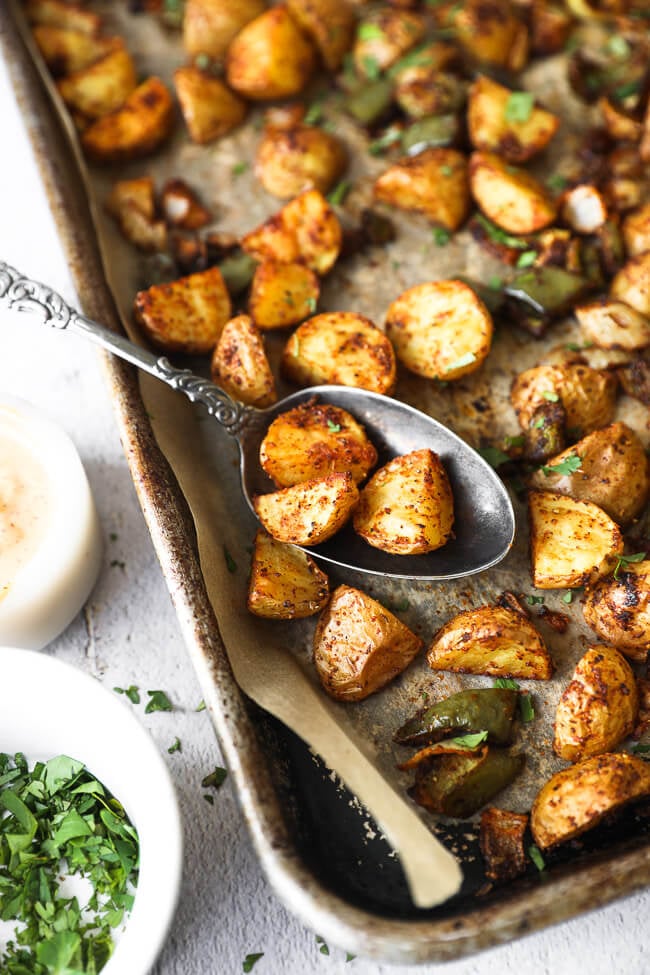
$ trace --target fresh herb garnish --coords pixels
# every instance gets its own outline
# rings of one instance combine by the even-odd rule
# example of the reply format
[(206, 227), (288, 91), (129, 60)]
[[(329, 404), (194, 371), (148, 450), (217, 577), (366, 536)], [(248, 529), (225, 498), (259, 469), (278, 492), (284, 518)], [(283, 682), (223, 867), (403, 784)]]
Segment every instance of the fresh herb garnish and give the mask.
[(367, 78), (372, 81), (380, 80), (379, 79), (381, 75), (381, 70), (378, 62), (375, 57), (368, 55), (364, 55), (361, 59), (361, 64), (364, 72)]
[(573, 592), (572, 590), (568, 590), (567, 592), (563, 594), (562, 599), (564, 603), (568, 604), (572, 603), (573, 597)]
[(476, 748), (486, 740), (488, 736), (487, 730), (483, 731), (456, 737), (449, 739), (447, 743), (457, 747), (472, 750)]
[(195, 710), (195, 712), (200, 712), (206, 710), (206, 705), (204, 700), (201, 700)]
[(522, 723), (529, 723), (533, 721), (535, 717), (535, 713), (534, 708), (530, 694), (526, 693), (521, 693), (519, 696), (519, 712)]
[(136, 685), (131, 685), (126, 689), (119, 687), (114, 687), (113, 689), (116, 693), (126, 695), (133, 704), (140, 704), (140, 698), (139, 689)]
[(567, 178), (559, 174), (551, 174), (546, 180), (546, 184), (551, 190), (560, 191), (566, 188), (568, 184)]
[(544, 604), (545, 600), (545, 596), (529, 595), (526, 598), (526, 602), (530, 605)]
[(150, 699), (145, 708), (145, 713), (150, 713), (160, 711), (173, 711), (173, 706), (166, 693), (161, 690), (149, 690), (146, 692), (150, 695)]
[(538, 847), (533, 843), (528, 849), (528, 854), (531, 860), (540, 872), (544, 871), (546, 865), (542, 855)]
[(533, 110), (534, 104), (534, 98), (533, 94), (523, 91), (513, 92), (508, 97), (504, 111), (505, 121), (513, 123), (523, 123), (529, 120)]
[(233, 575), (237, 570), (237, 565), (227, 547), (224, 544), (223, 551), (225, 560), (228, 571)]
[(328, 201), (333, 205), (342, 205), (351, 188), (351, 182), (342, 179), (327, 196)]
[(630, 747), (630, 752), (633, 754), (644, 754), (650, 752), (650, 744), (639, 743)]
[(247, 161), (239, 161), (232, 166), (231, 173), (234, 178), (236, 178), (241, 175), (247, 170), (249, 165)]
[(618, 100), (623, 100), (638, 93), (640, 89), (640, 82), (634, 81), (622, 85), (616, 88), (613, 93)]
[(316, 100), (310, 105), (305, 114), (303, 121), (305, 125), (315, 125), (323, 118), (323, 108), (322, 101)]
[(329, 955), (329, 947), (321, 936), (316, 935), (316, 943), (320, 946), (319, 950), (321, 954), (325, 955)]
[(519, 685), (515, 679), (509, 678), (494, 678), (493, 685), (495, 688), (519, 690)]
[(372, 155), (379, 155), (400, 140), (401, 136), (401, 129), (396, 126), (389, 126), (384, 133), (368, 145), (368, 152)]
[(553, 474), (570, 475), (581, 470), (582, 460), (578, 454), (572, 454), (555, 465), (544, 465), (540, 468), (544, 475), (547, 477)]
[(384, 40), (385, 36), (384, 32), (380, 26), (373, 23), (368, 22), (359, 24), (357, 35), (358, 39), (362, 41), (377, 40)]
[(559, 396), (556, 392), (548, 390), (542, 391), (542, 395), (547, 401), (557, 403), (555, 402), (559, 402)]
[(537, 259), (538, 256), (537, 251), (531, 250), (522, 252), (516, 263), (517, 268), (525, 268), (533, 265)]
[(625, 555), (618, 556), (616, 566), (613, 575), (614, 579), (618, 579), (618, 574), (620, 570), (630, 564), (638, 563), (644, 560), (646, 556), (646, 551), (627, 556)]
[(450, 233), (447, 229), (440, 227), (435, 227), (432, 232), (434, 241), (436, 245), (440, 247), (447, 245), (451, 237)]
[(489, 237), (495, 242), (514, 249), (525, 250), (529, 248), (529, 243), (506, 232), (494, 224), (482, 214), (477, 214), (475, 218), (477, 222), (481, 225)]
[(345, 958), (346, 963), (353, 961), (356, 957), (356, 955), (349, 952), (346, 952), (346, 960)]
[(317, 299), (312, 296), (307, 299), (306, 304), (308, 311), (312, 313), (316, 311), (317, 305)]
[(446, 367), (445, 371), (447, 372), (467, 366), (476, 362), (476, 357), (474, 353), (468, 352)]
[(217, 766), (212, 772), (205, 776), (201, 783), (202, 787), (209, 788), (220, 789), (228, 774), (225, 768)]
[(334, 433), (340, 432), (342, 428), (340, 424), (336, 423), (329, 419), (328, 418), (327, 423), (328, 430)]
[(260, 952), (256, 953), (251, 953), (247, 954), (243, 962), (242, 969), (244, 973), (249, 973), (259, 959), (263, 957), (264, 952)]
[(483, 459), (495, 469), (507, 462), (511, 460), (508, 454), (493, 446), (488, 446), (486, 447), (478, 447), (478, 452)]
[(490, 277), (487, 283), (489, 288), (496, 291), (502, 289), (504, 282), (502, 278), (495, 275)]
[(443, 176), (448, 177), (452, 176), (454, 171), (452, 166), (448, 165), (441, 165), (439, 171)]
[(524, 447), (526, 443), (526, 439), (522, 434), (517, 436), (506, 436), (504, 441), (506, 446), (510, 448), (513, 447)]
[(630, 46), (626, 39), (620, 35), (613, 35), (607, 42), (606, 46), (607, 52), (616, 58), (621, 60), (627, 58), (630, 53)]
[(182, 752), (182, 747), (180, 739), (177, 736), (171, 746), (169, 746), (167, 750), (169, 754), (173, 754), (176, 752)]

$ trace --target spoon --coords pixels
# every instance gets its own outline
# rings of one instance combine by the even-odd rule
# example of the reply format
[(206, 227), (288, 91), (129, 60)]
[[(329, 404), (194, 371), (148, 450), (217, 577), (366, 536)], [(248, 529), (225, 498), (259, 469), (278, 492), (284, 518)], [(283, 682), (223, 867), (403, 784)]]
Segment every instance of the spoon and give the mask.
[(47, 286), (26, 277), (5, 262), (0, 262), (0, 299), (13, 310), (38, 314), (46, 325), (69, 330), (83, 336), (185, 394), (193, 402), (200, 403), (239, 444), (242, 491), (252, 511), (254, 496), (276, 489), (259, 464), (259, 448), (270, 423), (281, 414), (312, 398), (346, 409), (362, 425), (378, 452), (380, 466), (397, 456), (428, 447), (439, 455), (449, 477), (454, 500), (454, 539), (433, 553), (411, 556), (391, 555), (367, 544), (349, 525), (322, 545), (303, 549), (318, 559), (334, 565), (384, 577), (430, 581), (466, 577), (494, 566), (506, 556), (514, 539), (515, 523), (511, 502), (502, 481), (480, 455), (444, 425), (401, 401), (356, 387), (323, 385), (302, 390), (263, 410), (237, 402), (216, 385), (186, 369), (175, 368), (165, 356), (158, 356), (80, 314)]

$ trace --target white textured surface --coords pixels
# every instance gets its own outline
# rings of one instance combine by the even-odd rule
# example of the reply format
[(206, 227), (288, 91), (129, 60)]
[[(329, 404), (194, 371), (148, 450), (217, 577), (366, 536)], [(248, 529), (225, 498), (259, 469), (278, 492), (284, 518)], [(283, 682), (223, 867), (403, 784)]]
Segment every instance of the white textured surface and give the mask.
[[(380, 964), (358, 958), (346, 965), (344, 952), (332, 947), (329, 957), (320, 953), (314, 936), (285, 911), (270, 890), (255, 859), (228, 780), (216, 795), (213, 807), (203, 799), (202, 778), (222, 760), (206, 712), (195, 713), (200, 695), (124, 461), (95, 352), (77, 339), (4, 315), (0, 315), (0, 390), (21, 395), (44, 409), (70, 433), (79, 450), (91, 481), (107, 541), (105, 564), (86, 610), (50, 648), (51, 653), (101, 677), (109, 687), (139, 685), (144, 702), (135, 709), (168, 762), (178, 788), (186, 835), (186, 861), (183, 894), (170, 938), (154, 975), (225, 975), (242, 971), (242, 961), (249, 952), (265, 952), (253, 971), (257, 975), (307, 975), (342, 971), (354, 975), (399, 975), (414, 969)], [(650, 948), (646, 934), (650, 895), (646, 892), (589, 915), (468, 960), (417, 969), (424, 974), (442, 970), (447, 975), (529, 975), (574, 975), (578, 969), (593, 975), (643, 975), (650, 970)], [(54, 287), (72, 302), (74, 293), (7, 77), (0, 61), (0, 117), (4, 126), (0, 189), (0, 258)], [(175, 712), (143, 715), (147, 689), (166, 689), (175, 704)], [(166, 749), (179, 736), (183, 750), (168, 756)]]

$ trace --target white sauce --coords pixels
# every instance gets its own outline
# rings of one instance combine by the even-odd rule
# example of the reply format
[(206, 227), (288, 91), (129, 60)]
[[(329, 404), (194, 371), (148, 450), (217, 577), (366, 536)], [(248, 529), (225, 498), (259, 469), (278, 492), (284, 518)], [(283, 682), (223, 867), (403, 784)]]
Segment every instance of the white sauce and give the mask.
[(47, 473), (30, 451), (6, 431), (0, 431), (0, 601), (7, 595), (14, 579), (34, 555), (45, 536), (51, 512), (51, 502)]

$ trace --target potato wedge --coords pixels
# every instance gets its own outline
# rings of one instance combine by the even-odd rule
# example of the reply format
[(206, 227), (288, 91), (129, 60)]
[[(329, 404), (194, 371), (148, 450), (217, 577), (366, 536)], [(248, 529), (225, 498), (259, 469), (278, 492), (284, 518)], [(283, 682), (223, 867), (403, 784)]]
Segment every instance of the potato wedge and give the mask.
[(310, 38), (318, 50), (325, 67), (332, 72), (338, 71), (344, 56), (352, 46), (356, 22), (353, 7), (345, 0), (288, 0), (287, 5), (289, 11), (301, 28)]
[(316, 63), (315, 48), (293, 18), (285, 5), (278, 5), (267, 10), (243, 27), (231, 43), (227, 53), (226, 76), (228, 83), (236, 92), (249, 99), (264, 101), (290, 97), (299, 93), (308, 82)]
[(403, 159), (385, 171), (374, 183), (374, 194), (376, 199), (401, 209), (421, 213), (430, 220), (452, 231), (456, 230), (467, 217), (470, 202), (466, 160), (463, 154), (454, 149), (440, 148), (429, 148), (412, 157)]
[(644, 662), (650, 649), (650, 560), (624, 564), (610, 577), (603, 579), (588, 587), (585, 593), (583, 607), (585, 621), (606, 643), (618, 649), (627, 657), (635, 661)]
[(220, 271), (216, 266), (205, 271), (194, 274), (138, 292), (134, 304), (135, 318), (147, 337), (157, 348), (189, 354), (204, 354), (212, 352), (231, 313), (230, 298)]
[(484, 859), (486, 876), (491, 880), (501, 882), (511, 880), (525, 872), (527, 861), (524, 845), (524, 838), (528, 825), (529, 817), (527, 813), (517, 813), (495, 807), (489, 807), (481, 813), (479, 838), (481, 851)]
[(195, 143), (206, 144), (219, 138), (238, 126), (244, 120), (247, 109), (245, 101), (229, 89), (222, 80), (206, 73), (193, 66), (184, 66), (175, 71), (173, 77), (176, 92), (190, 137)]
[(628, 214), (625, 218), (622, 225), (622, 231), (625, 244), (628, 253), (631, 257), (635, 257), (650, 250), (650, 203), (646, 203), (641, 207)]
[(525, 66), (528, 55), (528, 37), (526, 28), (515, 15), (510, 0), (492, 0), (487, 6), (484, 0), (466, 0), (461, 4), (451, 6), (450, 21), (447, 25), (455, 29), (455, 37), (472, 59), (505, 67), (513, 71), (519, 71)]
[(183, 22), (183, 45), (190, 56), (203, 54), (216, 59), (223, 58), (231, 42), (246, 24), (263, 13), (266, 7), (264, 0), (185, 0), (185, 8)]
[(396, 365), (393, 347), (387, 336), (366, 317), (350, 312), (333, 312), (318, 315), (301, 324), (288, 340), (283, 353), (281, 365), (283, 374), (297, 385), (304, 386), (327, 384), (358, 386), (376, 392), (388, 394), (394, 389), (396, 378)]
[(199, 229), (212, 221), (212, 213), (202, 204), (197, 195), (187, 183), (180, 179), (171, 179), (166, 182), (161, 193), (161, 208), (167, 222), (173, 226), (189, 230)]
[(125, 46), (117, 46), (98, 61), (61, 79), (57, 86), (60, 94), (69, 109), (89, 121), (99, 118), (119, 109), (136, 87), (137, 81), (135, 67), (132, 59)]
[(275, 403), (277, 399), (273, 374), (266, 355), (262, 336), (249, 317), (245, 315), (239, 315), (226, 323), (214, 350), (211, 361), (211, 376), (214, 382), (239, 401), (261, 409)]
[(117, 47), (123, 47), (122, 39), (113, 37), (107, 38), (97, 37), (82, 31), (37, 23), (32, 30), (33, 37), (46, 64), (54, 77), (69, 75), (85, 69)]
[(266, 191), (280, 198), (291, 198), (308, 189), (316, 189), (325, 194), (339, 180), (347, 163), (347, 153), (343, 144), (336, 136), (314, 126), (299, 124), (291, 127), (267, 126), (257, 150), (255, 172)]
[(314, 479), (264, 495), (254, 497), (254, 508), (259, 520), (268, 533), (280, 541), (298, 545), (316, 545), (327, 540), (344, 525), (358, 501), (359, 492), (350, 473), (334, 473), (324, 478)]
[(150, 176), (133, 179), (117, 181), (113, 186), (106, 203), (106, 209), (116, 220), (124, 236), (137, 247), (144, 251), (163, 251), (167, 244), (167, 229), (164, 221), (156, 219), (155, 210), (154, 183)]
[(499, 606), (483, 606), (459, 614), (446, 623), (435, 635), (427, 654), (427, 661), (431, 669), (523, 679), (548, 680), (553, 675), (553, 663), (541, 636), (527, 617), (516, 611)]
[(361, 700), (385, 686), (408, 666), (422, 647), (422, 640), (386, 608), (362, 591), (342, 584), (333, 593), (329, 604), (319, 618), (314, 636), (314, 663), (324, 689), (337, 700), (353, 701)]
[(613, 297), (624, 302), (643, 315), (650, 316), (650, 251), (646, 251), (629, 260), (615, 276), (611, 283), (610, 292)]
[(377, 452), (361, 425), (346, 410), (312, 399), (278, 416), (270, 425), (260, 447), (260, 465), (279, 488), (283, 488), (308, 480), (325, 477), (331, 473), (350, 473), (357, 484), (364, 480), (377, 461)]
[(99, 15), (83, 8), (80, 4), (70, 3), (65, 0), (28, 0), (25, 4), (25, 13), (30, 24), (38, 24), (76, 31), (93, 36), (98, 33), (101, 27), (101, 19)]
[(294, 546), (279, 542), (263, 531), (259, 531), (255, 537), (248, 591), (247, 606), (250, 612), (259, 617), (274, 619), (300, 619), (319, 613), (329, 599), (329, 580), (309, 555)]
[(575, 308), (574, 312), (586, 338), (600, 348), (607, 349), (619, 349), (627, 351), (636, 351), (647, 347), (650, 343), (650, 317), (641, 314), (623, 302), (610, 298), (601, 299)]
[(598, 99), (598, 105), (606, 130), (613, 140), (620, 142), (627, 142), (638, 143), (641, 139), (643, 128), (642, 123), (624, 111), (621, 106), (605, 95)]
[(470, 89), (467, 118), (470, 139), (476, 149), (494, 152), (510, 162), (517, 163), (526, 161), (544, 149), (553, 137), (559, 125), (559, 118), (541, 107), (524, 105), (524, 110), (519, 112), (513, 110), (517, 103), (513, 100), (522, 94), (513, 92), (484, 75), (480, 75)]
[(353, 50), (353, 55), (356, 71), (360, 76), (376, 79), (379, 74), (391, 66), (407, 51), (422, 39), (425, 31), (425, 22), (420, 14), (405, 10), (398, 10), (384, 7), (359, 24)]
[(511, 401), (523, 430), (527, 430), (536, 410), (546, 402), (561, 402), (566, 414), (566, 429), (571, 439), (577, 439), (610, 423), (614, 415), (617, 380), (610, 372), (593, 369), (580, 363), (563, 365), (541, 366), (526, 370), (514, 380), (511, 392)]
[(576, 762), (613, 749), (632, 733), (636, 724), (639, 708), (639, 696), (634, 673), (626, 660), (615, 648), (607, 646), (591, 646), (579, 661), (557, 707), (553, 748), (557, 755), (567, 761)]
[(485, 360), (491, 348), (493, 325), (490, 313), (472, 288), (457, 279), (419, 284), (402, 293), (389, 307), (386, 320), (386, 332), (394, 346), (398, 359), (410, 370), (418, 375), (446, 381), (456, 380), (477, 370)]
[(650, 794), (650, 765), (638, 757), (623, 753), (606, 753), (592, 757), (558, 772), (542, 787), (532, 806), (530, 826), (535, 842), (540, 849), (546, 849), (575, 838), (598, 824), (604, 817), (617, 811), (626, 804)]
[(354, 530), (374, 547), (393, 554), (408, 555), (422, 554), (442, 547), (452, 536), (454, 516), (452, 491), (445, 469), (438, 455), (429, 449), (421, 449), (395, 458), (376, 472), (361, 492), (359, 503), (353, 515)]
[(595, 185), (583, 183), (569, 189), (562, 195), (561, 208), (562, 218), (576, 233), (589, 235), (597, 232), (606, 222), (608, 214), (606, 205), (602, 195)]
[(452, 114), (460, 111), (464, 106), (467, 99), (467, 83), (453, 74), (434, 69), (428, 63), (416, 64), (403, 68), (399, 73), (394, 93), (394, 99), (400, 107), (411, 119), (422, 119), (431, 116)]
[(260, 226), (244, 236), (241, 245), (244, 250), (260, 261), (270, 259), (286, 263), (299, 262), (322, 275), (328, 272), (336, 261), (342, 246), (342, 228), (335, 213), (319, 190), (309, 190), (299, 195), (288, 203), (277, 213)]
[[(643, 445), (636, 434), (624, 423), (618, 422), (591, 433), (571, 447), (548, 460), (545, 467), (534, 473), (530, 479), (530, 486), (539, 490), (548, 490), (595, 503), (619, 525), (626, 525), (639, 515), (647, 502), (650, 485), (648, 473), (648, 460)], [(572, 456), (581, 459), (577, 470), (572, 463), (566, 463)]]
[(539, 589), (575, 588), (593, 582), (612, 571), (624, 549), (623, 539), (619, 528), (605, 512), (592, 502), (579, 500), (554, 492), (530, 491), (528, 499), (531, 542), (531, 558), (533, 585)]
[(142, 157), (154, 152), (169, 135), (173, 125), (173, 102), (170, 92), (160, 79), (151, 76), (133, 91), (120, 109), (102, 117), (90, 125), (81, 136), (82, 147), (90, 160), (100, 163), (116, 163)]
[(544, 186), (526, 171), (511, 166), (494, 153), (476, 152), (470, 157), (469, 168), (470, 189), (473, 197), (484, 214), (498, 226), (512, 234), (530, 234), (549, 226), (556, 217), (557, 208)]
[(303, 321), (315, 311), (320, 292), (319, 280), (314, 271), (300, 263), (281, 263), (271, 260), (265, 260), (260, 263), (255, 270), (252, 282), (248, 305), (249, 312), (258, 327), (264, 331), (285, 328)]

